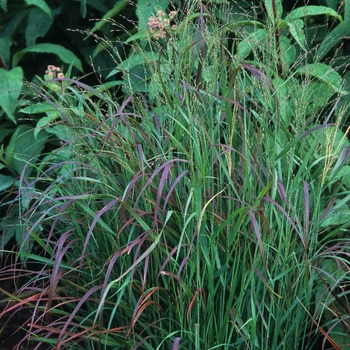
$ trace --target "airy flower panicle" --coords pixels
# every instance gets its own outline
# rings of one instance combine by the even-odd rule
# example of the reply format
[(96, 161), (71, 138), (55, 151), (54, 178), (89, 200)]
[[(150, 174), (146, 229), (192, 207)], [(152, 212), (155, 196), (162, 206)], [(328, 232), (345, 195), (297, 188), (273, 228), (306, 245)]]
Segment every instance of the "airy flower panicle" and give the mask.
[(47, 74), (50, 79), (55, 78), (64, 78), (64, 73), (62, 73), (60, 67), (57, 67), (53, 65), (48, 65), (47, 70), (46, 69), (45, 74)]
[(151, 16), (149, 19), (147, 24), (149, 28), (151, 35), (152, 33), (153, 38), (158, 39), (163, 38), (166, 36), (167, 30), (171, 30), (174, 31), (178, 28), (176, 24), (171, 25), (171, 22), (175, 17), (177, 13), (176, 11), (171, 11), (168, 16), (163, 10), (158, 10), (156, 14), (156, 16)]

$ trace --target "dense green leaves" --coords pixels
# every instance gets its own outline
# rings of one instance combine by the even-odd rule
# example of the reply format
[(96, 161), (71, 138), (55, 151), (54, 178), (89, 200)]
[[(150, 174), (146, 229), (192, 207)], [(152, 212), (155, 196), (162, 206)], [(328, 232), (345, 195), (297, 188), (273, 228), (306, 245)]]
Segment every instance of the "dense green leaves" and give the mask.
[(101, 30), (102, 26), (104, 26), (110, 18), (112, 18), (120, 12), (128, 5), (129, 1), (127, 0), (117, 0), (115, 4), (112, 9), (111, 9), (105, 14), (101, 20), (96, 23), (92, 30), (92, 33), (98, 30)]
[(285, 19), (287, 21), (293, 21), (293, 20), (307, 17), (312, 16), (324, 15), (333, 17), (337, 19), (341, 22), (342, 22), (342, 18), (336, 11), (331, 8), (323, 6), (317, 6), (310, 5), (306, 6), (302, 6), (295, 9), (289, 13)]
[(4, 159), (7, 165), (16, 175), (21, 175), (24, 170), (28, 176), (30, 175), (36, 162), (37, 162), (37, 158), (41, 153), (45, 145), (45, 142), (47, 135), (44, 130), (35, 137), (33, 128), (28, 125), (21, 125), (16, 128), (16, 130), (11, 137), (10, 141), (6, 148), (5, 147)]
[[(0, 191), (2, 191), (6, 190), (12, 186), (13, 184), (14, 186), (15, 179), (13, 177), (5, 175), (0, 174)], [(0, 168), (1, 170), (1, 166)]]
[(303, 31), (304, 25), (304, 21), (300, 19), (296, 19), (292, 21), (281, 21), (280, 27), (283, 28), (285, 23), (288, 27), (291, 34), (295, 40), (299, 45), (302, 49), (306, 51), (305, 40), (305, 35)]
[(350, 19), (340, 23), (326, 35), (324, 39), (318, 48), (317, 53), (317, 58), (320, 60), (326, 56), (332, 48), (338, 44), (344, 39), (350, 36)]
[(45, 36), (52, 24), (52, 19), (44, 12), (38, 8), (34, 8), (29, 12), (28, 19), (28, 23), (25, 31), (26, 45), (28, 47), (33, 46), (35, 43), (37, 38)]
[(267, 33), (265, 29), (257, 29), (251, 33), (243, 40), (238, 44), (237, 51), (238, 56), (242, 59), (245, 59), (251, 52), (254, 48), (260, 45), (261, 45), (261, 41), (266, 37)]
[(46, 43), (38, 44), (26, 48), (16, 53), (13, 58), (13, 65), (16, 66), (24, 55), (29, 52), (40, 53), (51, 53), (57, 55), (61, 61), (67, 64), (73, 64), (79, 71), (83, 72), (82, 64), (79, 58), (72, 52), (59, 45), (52, 44)]
[(7, 11), (7, 0), (1, 0), (0, 3), (0, 7), (5, 11)]
[(296, 73), (308, 75), (316, 78), (324, 82), (333, 88), (337, 92), (343, 94), (348, 94), (348, 91), (343, 90), (343, 80), (339, 74), (332, 68), (325, 64), (321, 63), (313, 63), (301, 67), (296, 70)]
[(9, 119), (16, 123), (15, 110), (17, 106), (17, 101), (20, 95), (22, 89), (23, 83), (23, 71), (21, 67), (17, 67), (8, 72), (0, 67), (0, 93), (1, 91), (0, 105), (3, 109), (7, 115)]
[[(264, 3), (266, 7), (268, 15), (269, 18), (272, 24), (275, 24), (276, 20), (280, 19), (282, 15), (283, 9), (282, 4), (282, 0), (265, 0)], [(275, 17), (276, 15), (276, 19)]]
[(34, 5), (41, 9), (44, 12), (49, 16), (52, 21), (52, 13), (50, 8), (44, 0), (25, 0), (25, 2), (29, 5)]

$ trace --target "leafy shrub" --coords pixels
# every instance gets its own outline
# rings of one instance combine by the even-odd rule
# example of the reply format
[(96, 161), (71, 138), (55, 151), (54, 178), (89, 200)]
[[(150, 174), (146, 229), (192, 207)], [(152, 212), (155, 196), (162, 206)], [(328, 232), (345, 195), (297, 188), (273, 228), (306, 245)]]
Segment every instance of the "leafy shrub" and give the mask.
[[(48, 133), (41, 128), (43, 122), (49, 120), (54, 121), (58, 113), (52, 105), (48, 108), (40, 103), (34, 106), (32, 89), (26, 81), (32, 80), (32, 84), (41, 84), (43, 80), (37, 77), (42, 76), (48, 65), (56, 64), (65, 70), (68, 78), (88, 69), (92, 70), (91, 63), (108, 67), (113, 63), (108, 52), (95, 51), (96, 45), (93, 37), (87, 38), (79, 31), (95, 24), (90, 22), (90, 18), (101, 18), (119, 15), (120, 24), (126, 23), (123, 11), (131, 12), (127, 2), (117, 3), (109, 0), (99, 1), (98, 7), (94, 2), (78, 1), (32, 1), (15, 0), (10, 2), (3, 0), (0, 4), (0, 106), (0, 141), (1, 145), (0, 160), (0, 195), (2, 202), (1, 217), (7, 216), (0, 224), (1, 230), (6, 229), (7, 234), (3, 236), (1, 244), (2, 248), (14, 238), (18, 241), (22, 241), (23, 231), (17, 227), (9, 229), (28, 208), (29, 202), (8, 211), (9, 204), (21, 190), (22, 183), (27, 177), (36, 178), (35, 170), (39, 161), (45, 157), (45, 152), (57, 147), (62, 136)], [(96, 24), (95, 29), (107, 36), (111, 32), (109, 23), (103, 26)], [(45, 87), (60, 92), (59, 83), (46, 83)], [(102, 75), (106, 76), (108, 72), (102, 71)], [(46, 80), (51, 78), (46, 75)]]

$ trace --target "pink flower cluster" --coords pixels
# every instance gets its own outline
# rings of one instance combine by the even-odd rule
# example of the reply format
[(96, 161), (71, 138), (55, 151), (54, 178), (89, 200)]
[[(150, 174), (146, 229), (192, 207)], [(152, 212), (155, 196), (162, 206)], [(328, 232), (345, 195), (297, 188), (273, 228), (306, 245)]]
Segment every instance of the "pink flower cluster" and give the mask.
[(64, 78), (64, 74), (61, 71), (60, 67), (57, 67), (53, 65), (48, 65), (47, 70), (45, 72), (48, 76), (48, 77), (52, 79), (53, 78)]
[(176, 24), (171, 25), (171, 22), (175, 17), (177, 13), (176, 11), (171, 11), (167, 17), (167, 15), (164, 11), (160, 10), (158, 10), (156, 14), (156, 17), (152, 16), (149, 19), (147, 24), (153, 36), (153, 38), (157, 39), (164, 38), (166, 35), (166, 31), (170, 29), (170, 30), (174, 30), (178, 29)]

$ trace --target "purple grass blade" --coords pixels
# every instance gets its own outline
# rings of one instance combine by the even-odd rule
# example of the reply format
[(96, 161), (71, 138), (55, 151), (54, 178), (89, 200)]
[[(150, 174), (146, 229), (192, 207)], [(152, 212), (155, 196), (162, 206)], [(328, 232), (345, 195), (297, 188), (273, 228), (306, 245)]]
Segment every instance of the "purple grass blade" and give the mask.
[(110, 118), (114, 118), (113, 124), (111, 126), (105, 138), (102, 147), (101, 145), (101, 149), (100, 153), (104, 149), (107, 144), (109, 139), (111, 135), (115, 129), (116, 126), (119, 121), (120, 120), (116, 117), (123, 116), (125, 116), (124, 110), (130, 101), (132, 101), (133, 97), (131, 96), (129, 96), (122, 104), (119, 109), (117, 113), (109, 117)]
[(141, 340), (141, 341), (131, 348), (131, 350), (136, 350), (144, 343), (150, 338), (153, 338), (150, 336), (146, 336), (146, 337)]
[(334, 167), (334, 169), (340, 169), (347, 161), (350, 157), (350, 147), (347, 145), (346, 145), (343, 150), (341, 154)]
[(285, 203), (287, 206), (288, 208), (288, 201), (286, 191), (284, 186), (282, 182), (278, 180), (277, 185), (278, 191), (282, 199)]
[(183, 88), (183, 93), (184, 91), (183, 96), (181, 102), (181, 106), (183, 106), (185, 102), (187, 93), (187, 83), (183, 80), (181, 80), (181, 81)]
[(188, 255), (187, 257), (184, 258), (179, 267), (178, 272), (178, 276), (180, 276), (182, 271), (189, 259)]
[(175, 246), (168, 255), (162, 265), (158, 273), (157, 278), (158, 279), (161, 273), (161, 271), (163, 271), (165, 267), (168, 263), (169, 261), (177, 250), (178, 250), (180, 246)]
[(180, 337), (176, 337), (173, 344), (172, 349), (173, 350), (178, 350), (178, 349), (181, 339)]
[(305, 249), (306, 247), (305, 241), (301, 233), (294, 222), (281, 205), (279, 204), (271, 198), (269, 197), (263, 197), (262, 200), (265, 200), (271, 203), (277, 207), (283, 214), (290, 223), (297, 233), (301, 240), (304, 247)]
[(274, 92), (274, 88), (273, 85), (268, 77), (260, 70), (252, 65), (245, 62), (241, 62), (242, 66), (250, 72), (256, 78), (262, 83), (264, 83), (265, 82), (269, 87), (272, 92)]
[(321, 220), (325, 218), (331, 211), (333, 211), (332, 209), (334, 204), (336, 200), (336, 197), (332, 197), (334, 198), (331, 198), (324, 211), (317, 219), (317, 220)]
[(188, 163), (188, 160), (182, 159), (172, 159), (163, 164), (153, 172), (148, 180), (141, 190), (140, 193), (135, 202), (135, 205), (136, 207), (141, 198), (143, 194), (143, 193), (152, 183), (157, 174), (161, 172), (165, 168), (169, 167), (169, 164), (171, 163), (179, 162)]
[[(131, 250), (136, 246), (140, 247), (144, 241), (152, 231), (148, 231), (138, 236), (138, 238), (130, 242), (130, 244), (126, 247), (115, 252), (109, 262), (104, 281), (102, 285), (101, 298), (101, 303), (104, 298), (107, 288), (109, 289), (108, 284), (109, 279), (112, 272), (114, 268), (116, 261), (121, 255), (126, 254), (124, 253), (130, 254)], [(135, 267), (134, 263), (131, 270), (133, 275)], [(135, 259), (137, 258), (137, 254), (135, 254)]]
[(158, 222), (157, 218), (160, 212), (160, 203), (162, 196), (163, 189), (165, 185), (165, 183), (167, 179), (172, 166), (172, 164), (167, 162), (162, 173), (158, 186), (157, 193), (156, 201), (154, 211), (154, 220), (153, 224), (154, 230), (158, 231)]
[(249, 213), (254, 230), (255, 234), (257, 238), (260, 252), (265, 270), (266, 271), (267, 271), (267, 267), (264, 251), (261, 234), (258, 223), (254, 214), (252, 210), (250, 210)]
[(144, 168), (145, 170), (144, 158), (143, 153), (142, 146), (139, 142), (137, 145), (137, 148), (138, 152), (141, 165), (142, 170), (142, 174), (144, 177)]
[(58, 337), (57, 342), (57, 346), (59, 347), (61, 342), (65, 335), (68, 327), (70, 326), (74, 318), (82, 306), (90, 296), (91, 295), (97, 291), (101, 289), (101, 285), (96, 285), (86, 292), (84, 296), (80, 299), (73, 311), (63, 326)]
[(163, 215), (165, 215), (166, 207), (170, 197), (172, 194), (176, 186), (181, 179), (188, 173), (189, 173), (189, 170), (185, 170), (176, 178), (174, 182), (171, 186), (166, 197), (165, 198), (163, 206)]
[(150, 255), (147, 255), (145, 258), (144, 268), (143, 272), (142, 287), (142, 293), (144, 293), (146, 288), (147, 276), (148, 269), (149, 265)]
[(68, 249), (74, 244), (76, 240), (71, 241), (63, 248), (64, 243), (66, 243), (68, 239), (71, 235), (71, 233), (67, 232), (65, 232), (59, 239), (57, 244), (56, 246), (57, 250), (56, 250), (53, 269), (51, 274), (50, 283), (49, 295), (48, 306), (51, 307), (52, 299), (54, 295), (59, 282), (60, 278), (62, 275), (62, 271), (60, 267), (62, 261)]
[(153, 122), (156, 132), (157, 144), (160, 144), (161, 137), (160, 126), (160, 121), (158, 116), (157, 113), (154, 113), (153, 116)]
[[(144, 246), (145, 241), (146, 241), (151, 233), (153, 233), (153, 230), (148, 230), (146, 231), (136, 239), (132, 242), (137, 242), (137, 247), (134, 256), (134, 261), (130, 271), (131, 271), (130, 279), (132, 280), (136, 269), (138, 260), (140, 259), (139, 254), (139, 253)], [(145, 255), (145, 259), (146, 258), (150, 255)], [(128, 250), (131, 251), (131, 250), (132, 249)], [(144, 252), (143, 255), (145, 254)], [(131, 289), (131, 284), (130, 287)]]
[(303, 138), (317, 130), (322, 129), (326, 127), (334, 126), (336, 124), (332, 123), (328, 123), (330, 124), (324, 124), (313, 127), (302, 134), (296, 139), (299, 141)]
[[(183, 268), (184, 268), (186, 264), (189, 259), (190, 255), (194, 245), (194, 242), (196, 238), (196, 234), (195, 233), (192, 237), (190, 244), (187, 255), (184, 259), (180, 265), (178, 272), (178, 276), (180, 276)], [(178, 259), (179, 251), (178, 252), (176, 259)]]
[(160, 271), (160, 273), (161, 275), (173, 277), (175, 279), (183, 286), (186, 287), (186, 285), (182, 279), (177, 275), (176, 275), (173, 273), (166, 271)]
[[(81, 256), (84, 256), (91, 236), (94, 229), (98, 221), (102, 215), (112, 208), (113, 208), (113, 206), (120, 202), (120, 198), (116, 198), (111, 201), (98, 212), (93, 220), (89, 229), (87, 233), (86, 238), (84, 243), (82, 252)], [(82, 265), (80, 265), (80, 268), (82, 268)]]

